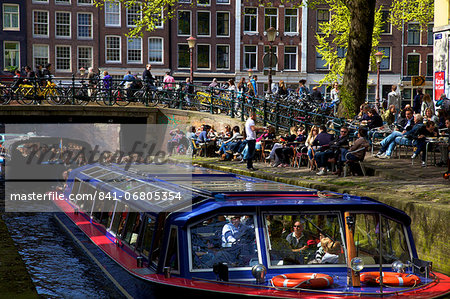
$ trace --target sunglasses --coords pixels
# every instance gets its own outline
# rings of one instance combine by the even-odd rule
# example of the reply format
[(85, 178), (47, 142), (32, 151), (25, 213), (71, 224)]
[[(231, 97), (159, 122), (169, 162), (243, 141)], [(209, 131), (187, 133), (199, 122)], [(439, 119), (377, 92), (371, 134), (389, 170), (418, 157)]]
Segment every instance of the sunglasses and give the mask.
[(294, 226), (296, 225), (292, 226), (295, 228), (299, 228), (303, 226)]

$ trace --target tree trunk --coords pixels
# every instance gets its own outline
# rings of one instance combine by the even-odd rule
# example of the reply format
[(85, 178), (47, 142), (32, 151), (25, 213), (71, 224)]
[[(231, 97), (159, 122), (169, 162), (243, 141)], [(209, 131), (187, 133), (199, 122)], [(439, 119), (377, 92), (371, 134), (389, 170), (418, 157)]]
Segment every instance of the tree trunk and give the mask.
[(351, 19), (348, 48), (346, 58), (342, 89), (342, 103), (339, 108), (339, 116), (346, 116), (353, 115), (359, 111), (359, 106), (365, 102), (367, 86), (368, 70), (370, 60), (370, 56), (372, 48), (372, 35), (373, 31), (376, 0), (348, 0), (347, 5), (351, 14)]

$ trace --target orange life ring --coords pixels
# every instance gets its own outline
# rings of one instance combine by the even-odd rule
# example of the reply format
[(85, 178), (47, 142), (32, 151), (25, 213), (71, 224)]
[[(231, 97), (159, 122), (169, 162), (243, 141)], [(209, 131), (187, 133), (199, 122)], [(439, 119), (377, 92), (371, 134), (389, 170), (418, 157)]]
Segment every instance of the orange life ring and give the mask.
[(298, 287), (303, 288), (311, 288), (316, 289), (330, 287), (333, 283), (333, 278), (329, 275), (317, 273), (292, 273), (290, 274), (284, 274), (273, 277), (271, 280), (272, 285), (276, 287), (281, 287), (294, 288)]
[[(383, 284), (391, 286), (405, 286), (410, 287), (419, 284), (421, 281), (419, 277), (415, 275), (411, 274), (404, 273), (388, 272), (383, 272)], [(380, 284), (380, 272), (365, 272), (360, 274), (360, 282), (368, 284)]]

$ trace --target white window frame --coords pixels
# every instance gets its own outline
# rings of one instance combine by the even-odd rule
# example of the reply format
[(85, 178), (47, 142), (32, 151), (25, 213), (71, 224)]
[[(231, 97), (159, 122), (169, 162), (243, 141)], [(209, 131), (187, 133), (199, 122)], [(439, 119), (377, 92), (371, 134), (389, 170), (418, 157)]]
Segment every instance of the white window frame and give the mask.
[(63, 2), (58, 2), (63, 0), (55, 0), (55, 5), (69, 5), (71, 4), (71, 0), (67, 0)]
[[(135, 38), (135, 37), (133, 38), (127, 38), (127, 42), (126, 40), (127, 46), (127, 63), (130, 64), (142, 64), (143, 62), (143, 47), (142, 38), (140, 37)], [(130, 49), (129, 46), (130, 45), (129, 40), (140, 40), (140, 60), (130, 60), (129, 57), (129, 51), (132, 50), (137, 50), (135, 49)]]
[[(382, 72), (387, 71), (391, 71), (392, 69), (392, 47), (390, 46), (383, 46), (379, 45), (377, 50), (381, 52), (380, 48), (389, 48), (389, 68), (387, 69), (382, 69), (380, 66), (380, 71)], [(385, 59), (384, 57), (383, 59)], [(384, 55), (384, 52), (383, 53)]]
[[(230, 20), (231, 15), (229, 11), (216, 11), (216, 36), (223, 38), (221, 37), (227, 38), (225, 37), (230, 37), (231, 25), (231, 18)], [(224, 13), (228, 14), (228, 35), (219, 35), (217, 29), (218, 23), (217, 19), (218, 21), (217, 15), (220, 13)]]
[[(105, 27), (121, 27), (121, 20), (122, 16), (121, 3), (116, 1), (114, 2), (109, 2), (105, 3)], [(107, 16), (110, 15), (116, 15), (116, 13), (108, 12), (107, 9), (108, 9), (107, 6), (109, 7), (113, 7), (117, 6), (118, 8), (118, 17), (119, 21), (118, 24), (108, 24), (107, 21)]]
[[(407, 53), (406, 66), (406, 76), (410, 77), (411, 76), (419, 76), (421, 73), (421, 57), (420, 53), (412, 52), (411, 53)], [(409, 70), (408, 72), (409, 67), (408, 62), (409, 64), (409, 56), (417, 56), (419, 57), (418, 66), (418, 73), (416, 74), (409, 74)]]
[[(284, 35), (289, 36), (298, 36), (299, 34), (299, 10), (295, 8), (285, 8), (285, 12)], [(295, 17), (292, 15), (286, 15), (286, 10), (288, 10), (288, 9), (297, 11), (296, 12), (295, 18), (296, 22), (296, 31), (287, 31), (285, 24), (286, 24), (286, 20), (289, 18), (290, 19)]]
[(201, 4), (198, 2), (202, 0), (196, 0), (198, 6), (205, 7), (210, 7), (211, 5), (211, 1), (213, 0), (206, 0), (209, 2), (206, 4)]
[[(43, 10), (33, 10), (32, 13), (32, 17), (33, 21), (32, 24), (33, 28), (32, 29), (32, 33), (33, 37), (42, 38), (48, 38), (49, 36), (49, 11)], [(46, 28), (47, 33), (46, 35), (42, 34), (36, 34), (34, 28), (34, 27), (36, 23), (35, 16), (35, 12), (39, 12), (42, 13), (42, 12), (47, 14), (47, 30)], [(44, 24), (42, 23), (37, 23), (40, 24)]]
[[(406, 35), (407, 33), (406, 40), (406, 45), (413, 46), (418, 46), (422, 45), (422, 31), (420, 27), (420, 24), (415, 22), (411, 22), (406, 25)], [(418, 26), (418, 44), (411, 44), (409, 38), (409, 34), (410, 30), (409, 29), (409, 25), (414, 25)]]
[[(322, 11), (327, 11), (328, 15), (328, 22), (329, 22), (331, 17), (330, 15), (330, 11), (329, 9), (321, 8), (316, 10), (316, 23), (315, 25), (316, 29), (316, 33), (321, 34), (323, 34), (324, 33), (320, 30), (319, 23), (320, 25), (318, 17), (319, 15), (319, 11), (324, 12)], [(324, 22), (326, 21), (321, 19), (320, 22)]]
[(6, 44), (14, 44), (18, 45), (18, 67), (19, 71), (21, 67), (20, 46), (20, 42), (18, 41), (3, 41), (3, 67), (5, 70), (6, 64)]
[(49, 3), (49, 0), (32, 0), (32, 3), (40, 4)]
[[(392, 35), (392, 24), (393, 23), (389, 22), (389, 26), (390, 28), (389, 32), (382, 32), (381, 35)], [(386, 12), (390, 13), (390, 11), (388, 10), (381, 10), (382, 12)]]
[(77, 0), (77, 5), (80, 6), (92, 6), (93, 4), (93, 0), (88, 0), (91, 2), (89, 3), (80, 3), (80, 0)]
[[(267, 7), (265, 8), (264, 9), (264, 26), (265, 28), (265, 23), (266, 17), (269, 17), (270, 20), (274, 17), (276, 17), (276, 23), (274, 27), (272, 23), (271, 20), (270, 23), (269, 27), (264, 29), (265, 32), (268, 28), (273, 27), (277, 30), (279, 29), (279, 12), (278, 8), (274, 7)], [(269, 15), (265, 12), (270, 9), (275, 9), (276, 11), (276, 15)]]
[[(80, 49), (83, 48), (87, 48), (91, 49), (91, 65), (84, 68), (88, 69), (86, 68), (91, 67), (93, 67), (94, 63), (94, 52), (93, 47), (89, 46), (78, 46), (77, 49), (77, 69), (79, 69), (80, 63)], [(84, 59), (88, 59), (86, 58), (81, 58)]]
[[(36, 69), (37, 67), (37, 65), (35, 63), (35, 51), (34, 51), (36, 47), (46, 47), (47, 49), (47, 56), (46, 54), (47, 63), (48, 63), (50, 58), (49, 55), (49, 45), (47, 44), (34, 44), (32, 50), (32, 55), (33, 69)], [(43, 57), (36, 57), (39, 58), (45, 58)]]
[(230, 4), (230, 0), (223, 0), (227, 2), (218, 2), (218, 0), (216, 0), (216, 5), (229, 5)]
[(178, 10), (177, 14), (177, 18), (179, 21), (179, 13), (182, 12), (189, 12), (190, 19), (189, 26), (189, 34), (181, 34), (177, 31), (179, 31), (179, 22), (177, 22), (177, 29), (176, 27), (177, 32), (177, 36), (191, 36), (192, 32), (192, 11), (188, 10)]
[[(182, 70), (190, 69), (189, 68), (189, 63), (187, 67), (180, 67), (179, 64), (179, 47), (180, 45), (187, 46), (188, 48), (188, 52), (189, 50), (189, 48), (187, 43), (178, 43), (177, 46), (176, 50), (177, 52), (177, 59), (176, 63), (177, 65), (177, 69)], [(188, 55), (190, 55), (189, 53)]]
[(142, 5), (138, 4), (134, 4), (134, 6), (140, 6), (138, 11), (140, 12), (136, 13), (130, 13), (129, 11), (129, 7), (126, 8), (126, 26), (129, 28), (133, 28), (137, 26), (138, 25), (133, 24), (129, 24), (129, 16), (135, 16), (133, 19), (134, 21), (136, 16), (136, 19), (138, 17), (142, 20), (143, 17), (142, 12)]
[[(55, 38), (62, 39), (71, 39), (72, 33), (72, 15), (70, 11), (55, 11)], [(69, 14), (69, 24), (57, 24), (57, 15), (58, 13), (62, 13)], [(67, 26), (69, 26), (69, 35), (67, 36), (63, 36), (57, 35), (57, 27), (58, 25)]]
[[(244, 34), (259, 34), (258, 29), (258, 16), (259, 12), (258, 11), (258, 7), (244, 7), (244, 11), (243, 15), (244, 17), (243, 28)], [(245, 31), (245, 18), (248, 16), (250, 16), (250, 20), (253, 16), (257, 16), (256, 17), (255, 31)], [(245, 9), (248, 9), (246, 8), (256, 9), (256, 15), (252, 14), (245, 14)]]
[[(156, 65), (160, 65), (164, 64), (164, 38), (160, 37), (149, 37), (147, 41), (148, 43), (148, 63), (150, 63)], [(150, 40), (161, 40), (161, 61), (150, 61)]]
[[(58, 72), (71, 72), (72, 70), (72, 47), (69, 45), (55, 45), (55, 71)], [(57, 60), (58, 62), (57, 49), (59, 47), (69, 48), (69, 59), (68, 57), (69, 63), (69, 69), (58, 69), (57, 67), (58, 65)], [(65, 56), (64, 59), (66, 59)]]
[[(161, 25), (155, 25), (155, 28), (158, 29), (163, 29), (164, 27), (164, 12), (165, 11), (161, 10), (160, 18), (161, 22)], [(159, 17), (156, 15), (155, 13), (155, 17)]]
[(211, 30), (212, 32), (211, 24), (212, 20), (211, 19), (211, 12), (209, 11), (205, 11), (201, 10), (196, 12), (197, 22), (198, 25), (199, 23), (199, 13), (207, 13), (209, 16), (209, 34), (205, 35), (199, 33), (199, 27), (201, 26), (197, 26), (197, 36), (200, 37), (211, 37)]
[[(93, 38), (93, 13), (87, 12), (78, 12), (77, 15), (77, 38), (81, 40), (92, 40)], [(91, 36), (87, 37), (80, 36), (80, 30), (79, 16), (81, 15), (90, 15), (90, 35)], [(86, 27), (89, 25), (83, 25), (82, 26)]]
[[(212, 66), (212, 62), (211, 59), (212, 55), (211, 50), (211, 44), (207, 44), (199, 43), (201, 44), (197, 44), (196, 47), (196, 66), (198, 70), (211, 70)], [(209, 67), (207, 68), (199, 67), (199, 62), (198, 55), (199, 51), (198, 50), (198, 46), (208, 46), (209, 48), (209, 59), (208, 57), (209, 63)]]
[(284, 51), (284, 59), (286, 59), (287, 55), (292, 56), (290, 55), (294, 55), (294, 53), (292, 53), (286, 54), (286, 48), (295, 48), (295, 67), (294, 69), (285, 69), (285, 63), (283, 63), (283, 70), (289, 72), (294, 71), (298, 71), (298, 46), (292, 45), (285, 45)]
[[(120, 35), (105, 35), (105, 63), (112, 64), (121, 64), (122, 62), (122, 40)], [(108, 60), (108, 54), (107, 56), (108, 49), (109, 49), (107, 45), (108, 45), (107, 40), (110, 37), (119, 38), (119, 60)], [(110, 48), (116, 50), (118, 50), (115, 48)]]
[[(20, 31), (20, 6), (19, 4), (11, 3), (3, 3), (2, 8), (2, 16), (3, 20), (2, 22), (3, 30), (12, 31)], [(5, 23), (5, 19), (7, 18), (5, 15), (5, 6), (11, 6), (17, 7), (17, 18), (18, 20), (17, 27), (4, 27)], [(12, 23), (12, 13), (8, 13), (8, 17), (10, 18), (11, 25)]]
[[(231, 46), (228, 44), (216, 44), (216, 69), (219, 70), (230, 70), (231, 64), (231, 51), (230, 53)], [(224, 46), (228, 47), (228, 67), (226, 68), (219, 68), (217, 62), (218, 57), (217, 52), (218, 54), (218, 48), (219, 46), (223, 47)]]
[[(243, 69), (246, 70), (250, 69), (257, 70), (258, 68), (258, 45), (255, 45), (249, 44), (247, 45), (243, 45), (242, 52), (243, 50)], [(245, 63), (245, 56), (247, 53), (251, 54), (255, 54), (255, 65), (254, 67), (246, 66)], [(256, 52), (246, 52), (244, 48), (248, 46), (255, 47), (256, 51)]]

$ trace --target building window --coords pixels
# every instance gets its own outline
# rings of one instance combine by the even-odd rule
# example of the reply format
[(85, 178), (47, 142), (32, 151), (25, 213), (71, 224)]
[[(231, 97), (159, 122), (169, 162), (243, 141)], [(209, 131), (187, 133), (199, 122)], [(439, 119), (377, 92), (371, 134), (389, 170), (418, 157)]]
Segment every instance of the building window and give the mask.
[(93, 1), (91, 0), (78, 0), (78, 4), (81, 5), (92, 5), (93, 3)]
[(190, 66), (190, 55), (189, 48), (187, 44), (178, 44), (178, 49), (177, 53), (178, 59), (178, 68), (189, 68)]
[(19, 5), (13, 4), (3, 4), (3, 30), (18, 30), (20, 29), (19, 20)]
[(249, 32), (257, 32), (257, 21), (258, 13), (257, 8), (250, 7), (248, 8), (244, 8), (244, 31)]
[(426, 76), (431, 76), (431, 78), (434, 74), (433, 65), (433, 54), (428, 54), (427, 57), (427, 72)]
[(287, 46), (285, 47), (284, 60), (284, 69), (287, 70), (297, 70), (297, 47), (293, 46)]
[(93, 36), (92, 15), (91, 13), (78, 13), (78, 38), (83, 39), (92, 39)]
[(149, 38), (148, 41), (148, 56), (149, 54), (148, 61), (150, 63), (163, 63), (163, 39), (161, 38)]
[(217, 36), (229, 36), (230, 34), (229, 30), (230, 26), (230, 16), (229, 12), (217, 12)]
[(325, 64), (327, 63), (326, 61), (319, 52), (316, 51), (316, 69), (319, 70), (325, 70), (329, 69), (328, 65)]
[(230, 60), (229, 45), (217, 45), (217, 49), (216, 58), (217, 59), (216, 64), (217, 69), (229, 69), (230, 67)]
[(71, 1), (69, 0), (55, 0), (55, 4), (59, 4), (66, 5), (70, 4)]
[(317, 12), (317, 19), (316, 30), (317, 32), (321, 32), (320, 25), (321, 27), (321, 24), (329, 22), (329, 10), (327, 9), (318, 9)]
[(407, 59), (407, 76), (419, 76), (420, 54), (408, 54)]
[(33, 45), (33, 68), (36, 69), (38, 65), (40, 65), (44, 66), (49, 63), (49, 46), (47, 45)]
[(210, 69), (210, 57), (211, 59), (210, 52), (210, 45), (197, 45), (197, 68), (206, 69)]
[(198, 36), (210, 36), (210, 12), (197, 12), (197, 32)]
[(383, 54), (383, 58), (380, 64), (380, 70), (390, 70), (391, 49), (390, 47), (378, 47), (378, 51), (382, 52)]
[(70, 38), (71, 36), (71, 13), (69, 12), (56, 12), (55, 15), (55, 36), (58, 38)]
[(376, 94), (376, 85), (369, 85), (367, 88), (367, 101), (371, 102), (375, 102)]
[(407, 37), (408, 41), (408, 45), (419, 45), (420, 43), (420, 25), (418, 24), (408, 24)]
[(285, 33), (296, 33), (298, 32), (297, 28), (298, 20), (298, 10), (296, 9), (286, 9), (285, 12)]
[(191, 12), (189, 11), (178, 11), (178, 35), (182, 35), (189, 36), (191, 33)]
[(257, 46), (250, 45), (252, 46), (244, 46), (244, 69), (256, 69), (257, 65)]
[(37, 4), (44, 3), (48, 3), (48, 0), (32, 0), (32, 3), (39, 3)]
[(78, 47), (78, 69), (82, 68), (88, 69), (88, 68), (93, 66), (93, 48), (91, 47)]
[(230, 0), (216, 0), (216, 3), (219, 4), (230, 4)]
[(160, 14), (153, 14), (155, 26), (155, 28), (159, 28), (157, 29), (163, 28), (163, 12), (162, 10)]
[(9, 69), (14, 68), (19, 69), (20, 67), (20, 46), (19, 42), (11, 42), (5, 41), (3, 45), (4, 45), (3, 54), (4, 52), (4, 69)]
[(142, 39), (140, 38), (128, 38), (127, 43), (127, 59), (128, 63), (142, 63)]
[(66, 72), (71, 70), (71, 47), (69, 46), (56, 46), (55, 51), (56, 64), (55, 68), (57, 72), (58, 71)]
[(49, 18), (48, 11), (39, 11), (35, 10), (34, 12), (33, 10), (33, 36), (38, 37), (48, 37), (49, 33), (49, 28), (48, 30), (49, 22)]
[(197, 0), (198, 5), (210, 5), (210, 0)]
[(132, 4), (126, 9), (127, 15), (127, 26), (130, 27), (136, 27), (136, 25), (142, 18), (142, 9), (140, 5), (138, 4)]
[(105, 26), (112, 27), (120, 27), (121, 25), (121, 14), (120, 3), (116, 2), (108, 2), (106, 3), (105, 4)]
[(271, 27), (277, 29), (278, 21), (277, 23), (278, 16), (277, 9), (275, 8), (265, 8), (265, 30), (269, 29)]
[(391, 34), (392, 32), (391, 28), (391, 24), (389, 21), (390, 11), (386, 10), (382, 10), (381, 13), (382, 25), (381, 30), (382, 28), (382, 34)]
[(121, 61), (121, 37), (119, 36), (106, 36), (106, 62), (109, 63), (120, 63)]
[(432, 22), (431, 24), (427, 24), (427, 45), (431, 45), (432, 46), (434, 41), (434, 37), (433, 30), (434, 25)]

